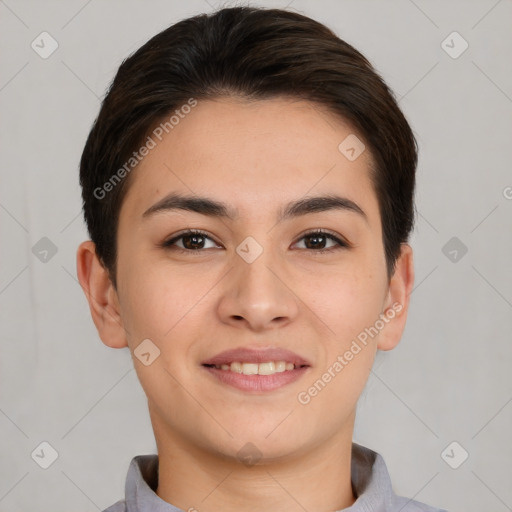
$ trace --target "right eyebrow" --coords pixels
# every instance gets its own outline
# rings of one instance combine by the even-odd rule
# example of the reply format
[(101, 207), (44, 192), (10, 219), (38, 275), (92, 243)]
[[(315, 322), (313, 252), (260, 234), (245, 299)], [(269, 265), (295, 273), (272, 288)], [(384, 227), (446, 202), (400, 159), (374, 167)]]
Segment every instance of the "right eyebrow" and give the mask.
[(214, 217), (224, 217), (233, 220), (238, 218), (238, 213), (225, 204), (207, 197), (191, 196), (187, 196), (174, 193), (171, 193), (150, 207), (143, 213), (143, 217), (146, 218), (161, 212), (176, 210), (184, 210)]

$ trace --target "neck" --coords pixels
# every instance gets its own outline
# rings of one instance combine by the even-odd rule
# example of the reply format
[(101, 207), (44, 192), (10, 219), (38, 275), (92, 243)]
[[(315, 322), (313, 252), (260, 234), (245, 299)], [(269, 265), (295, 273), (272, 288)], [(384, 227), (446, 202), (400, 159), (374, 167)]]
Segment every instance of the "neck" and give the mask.
[(341, 510), (352, 505), (355, 501), (351, 484), (351, 454), (353, 423), (353, 416), (350, 425), (334, 439), (329, 439), (298, 455), (261, 461), (254, 465), (246, 466), (234, 458), (202, 449), (173, 434), (169, 434), (156, 418), (152, 418), (157, 443), (159, 459), (159, 479), (156, 494), (163, 500), (183, 510), (194, 512), (232, 511), (243, 512), (276, 509), (284, 512), (325, 511)]

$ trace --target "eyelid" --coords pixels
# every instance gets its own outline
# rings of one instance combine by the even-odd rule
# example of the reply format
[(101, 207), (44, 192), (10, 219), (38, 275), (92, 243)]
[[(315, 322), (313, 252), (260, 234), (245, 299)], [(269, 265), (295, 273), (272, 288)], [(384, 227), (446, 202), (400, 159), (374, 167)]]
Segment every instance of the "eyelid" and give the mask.
[[(202, 230), (193, 228), (189, 228), (181, 231), (164, 240), (160, 245), (161, 247), (166, 248), (172, 247), (176, 241), (186, 236), (190, 236), (199, 235), (210, 240), (216, 244), (221, 245), (208, 233)], [(201, 252), (184, 249), (177, 247), (178, 250), (189, 252)]]
[[(306, 231), (299, 235), (296, 240), (292, 245), (294, 245), (300, 241), (305, 237), (318, 234), (323, 235), (335, 242), (337, 246), (325, 249), (300, 249), (315, 253), (323, 253), (338, 249), (347, 248), (351, 248), (352, 244), (344, 237), (335, 232), (322, 228), (314, 228)], [(177, 241), (186, 236), (191, 236), (198, 235), (208, 239), (218, 245), (221, 245), (211, 236), (206, 232), (199, 229), (189, 228), (175, 234), (171, 237), (165, 240), (160, 245), (163, 249), (173, 247), (178, 251), (190, 253), (200, 253), (206, 249), (191, 250), (189, 249), (183, 249), (174, 245)]]
[[(353, 246), (346, 238), (339, 234), (333, 231), (327, 229), (321, 228), (314, 228), (306, 231), (298, 236), (296, 241), (294, 244), (301, 240), (305, 237), (310, 235), (319, 234), (325, 235), (333, 240), (339, 244), (340, 248), (349, 248)], [(329, 249), (325, 249), (321, 250), (313, 250), (310, 252), (322, 252), (329, 251)]]

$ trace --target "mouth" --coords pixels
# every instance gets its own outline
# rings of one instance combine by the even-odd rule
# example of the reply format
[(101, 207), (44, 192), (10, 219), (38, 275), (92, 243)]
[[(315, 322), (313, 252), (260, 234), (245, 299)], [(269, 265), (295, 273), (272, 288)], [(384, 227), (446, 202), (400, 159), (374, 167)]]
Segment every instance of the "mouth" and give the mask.
[(275, 390), (291, 383), (301, 378), (311, 365), (304, 358), (292, 352), (282, 349), (252, 349), (240, 348), (223, 352), (201, 363), (204, 368), (215, 378), (222, 383), (241, 390), (251, 392), (262, 392)]
[[(249, 375), (273, 375), (277, 373), (282, 373), (282, 372), (295, 370), (297, 367), (294, 363), (283, 361), (271, 361), (260, 363), (243, 362), (235, 361), (228, 364), (215, 365), (211, 364), (204, 364), (203, 366), (224, 371), (228, 371), (240, 374)], [(300, 365), (299, 368), (306, 367), (306, 365)]]

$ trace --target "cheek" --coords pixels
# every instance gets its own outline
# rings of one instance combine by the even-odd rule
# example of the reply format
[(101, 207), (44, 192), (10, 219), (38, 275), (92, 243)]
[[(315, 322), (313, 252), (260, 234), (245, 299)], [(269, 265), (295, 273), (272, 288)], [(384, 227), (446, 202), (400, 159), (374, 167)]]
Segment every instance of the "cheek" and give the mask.
[(317, 317), (316, 322), (324, 326), (325, 339), (330, 340), (330, 345), (336, 348), (342, 348), (363, 330), (372, 325), (378, 319), (381, 312), (387, 284), (380, 274), (365, 270), (362, 264), (360, 269), (351, 264), (349, 268), (337, 269), (333, 266), (313, 273), (303, 274), (293, 282), (297, 283), (297, 294)]
[[(302, 281), (305, 285), (300, 295), (309, 298), (305, 301), (316, 316), (316, 323), (322, 331), (320, 340), (323, 350), (323, 357), (315, 373), (315, 378), (321, 380), (319, 387), (328, 382), (329, 391), (322, 392), (323, 399), (317, 401), (318, 406), (326, 400), (339, 400), (343, 394), (348, 402), (355, 403), (368, 377), (376, 352), (378, 333), (374, 327), (380, 318), (386, 289), (386, 280), (378, 273), (359, 271), (354, 267), (349, 271), (337, 272), (329, 271), (329, 278), (323, 279), (321, 275), (314, 286), (314, 280)], [(320, 281), (323, 286), (317, 286)]]
[[(173, 403), (187, 404), (187, 396), (179, 383), (185, 381), (191, 369), (188, 363), (194, 333), (191, 327), (194, 322), (200, 327), (198, 323), (205, 313), (199, 301), (206, 293), (209, 286), (208, 282), (198, 282), (192, 285), (183, 271), (168, 269), (164, 272), (155, 265), (142, 261), (137, 264), (130, 262), (130, 268), (137, 271), (119, 272), (123, 288), (122, 316), (134, 365), (141, 385), (150, 401), (157, 407), (169, 403), (169, 397), (173, 396)], [(156, 347), (149, 345), (151, 362), (147, 365), (137, 356), (139, 344), (148, 338)], [(172, 411), (166, 411), (170, 421), (179, 422)]]
[(302, 411), (309, 419), (312, 433), (321, 429), (326, 432), (339, 427), (340, 422), (346, 421), (355, 408), (358, 399), (367, 381), (375, 357), (378, 336), (371, 330), (382, 311), (382, 299), (383, 289), (378, 279), (373, 278), (371, 274), (364, 275), (353, 272), (332, 274), (322, 290), (309, 295), (310, 300), (308, 304), (322, 322), (317, 322), (323, 333), (318, 340), (323, 350), (317, 367), (296, 398)]
[(158, 282), (153, 274), (144, 272), (142, 268), (138, 267), (137, 271), (126, 275), (124, 280), (123, 295), (124, 300), (122, 310), (123, 322), (128, 332), (128, 336), (131, 341), (130, 345), (132, 349), (143, 339), (148, 338), (157, 341), (161, 336), (167, 324), (170, 329), (172, 320), (169, 316), (170, 310), (164, 311), (164, 305), (170, 303), (169, 291), (166, 286), (161, 283), (157, 286)]
[[(195, 267), (164, 263), (160, 261), (150, 262), (149, 258), (140, 258), (139, 262), (134, 260), (125, 265), (125, 271), (119, 271), (120, 280), (123, 284), (123, 294), (122, 315), (132, 350), (145, 338), (153, 340), (160, 348), (164, 357), (168, 351), (168, 347), (172, 345), (174, 351), (187, 349), (183, 345), (193, 338), (195, 329), (200, 329), (207, 313), (206, 308), (211, 307), (208, 292), (212, 289), (219, 278), (216, 272), (204, 266), (202, 271)], [(176, 343), (182, 343), (179, 348)]]

